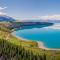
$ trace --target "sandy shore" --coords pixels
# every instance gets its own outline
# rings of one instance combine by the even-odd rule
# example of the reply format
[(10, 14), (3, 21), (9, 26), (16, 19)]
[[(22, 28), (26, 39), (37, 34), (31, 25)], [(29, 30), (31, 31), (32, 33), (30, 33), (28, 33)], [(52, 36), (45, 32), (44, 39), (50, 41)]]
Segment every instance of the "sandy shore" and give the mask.
[[(60, 49), (56, 49), (50, 48), (45, 47), (43, 42), (39, 41), (37, 41), (38, 45), (39, 48), (47, 50), (59, 50), (60, 52)], [(15, 35), (14, 31), (12, 34), (11, 32), (12, 35), (19, 39), (23, 41), (29, 41), (26, 39), (24, 39)]]
[(26, 39), (22, 38), (15, 35), (15, 32), (11, 33), (11, 35), (12, 35), (20, 40), (25, 41), (29, 41)]
[(50, 48), (45, 47), (43, 42), (39, 41), (37, 41), (38, 45), (38, 47), (46, 50), (59, 50), (60, 52), (60, 49), (56, 49)]

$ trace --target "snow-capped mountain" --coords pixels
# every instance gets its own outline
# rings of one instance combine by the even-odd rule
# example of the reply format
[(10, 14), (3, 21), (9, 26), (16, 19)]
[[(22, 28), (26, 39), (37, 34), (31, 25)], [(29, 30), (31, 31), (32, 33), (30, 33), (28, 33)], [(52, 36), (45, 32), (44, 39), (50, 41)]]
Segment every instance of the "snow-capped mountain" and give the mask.
[(16, 20), (14, 18), (4, 15), (0, 15), (0, 22), (4, 21), (7, 22), (14, 22)]

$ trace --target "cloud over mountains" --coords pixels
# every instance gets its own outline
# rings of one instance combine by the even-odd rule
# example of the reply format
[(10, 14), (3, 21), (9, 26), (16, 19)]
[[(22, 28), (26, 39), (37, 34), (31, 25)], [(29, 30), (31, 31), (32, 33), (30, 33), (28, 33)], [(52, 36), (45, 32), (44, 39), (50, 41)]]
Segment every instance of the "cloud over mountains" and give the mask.
[(60, 20), (60, 15), (48, 15), (44, 16), (40, 16), (40, 19), (45, 20)]
[(38, 16), (33, 16), (29, 18), (28, 16), (26, 19), (20, 19), (23, 20), (60, 20), (60, 14), (56, 14), (54, 15), (50, 15)]

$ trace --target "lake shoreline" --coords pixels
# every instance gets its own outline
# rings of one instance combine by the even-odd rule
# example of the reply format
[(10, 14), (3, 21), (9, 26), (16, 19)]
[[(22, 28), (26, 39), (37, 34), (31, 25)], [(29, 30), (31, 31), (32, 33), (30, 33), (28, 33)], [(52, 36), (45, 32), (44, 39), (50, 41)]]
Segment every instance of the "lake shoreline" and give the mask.
[[(38, 43), (38, 47), (42, 49), (49, 50), (55, 50), (58, 51), (56, 50), (60, 51), (60, 49), (48, 48), (45, 46), (44, 47), (44, 43), (40, 41), (35, 41)], [(15, 31), (12, 33), (10, 34), (12, 35), (20, 40), (25, 41), (29, 41), (29, 40), (19, 37), (15, 35)]]
[(44, 47), (44, 43), (40, 41), (37, 41), (38, 45), (38, 47), (46, 50), (59, 50), (60, 52), (60, 49), (48, 48), (45, 46)]

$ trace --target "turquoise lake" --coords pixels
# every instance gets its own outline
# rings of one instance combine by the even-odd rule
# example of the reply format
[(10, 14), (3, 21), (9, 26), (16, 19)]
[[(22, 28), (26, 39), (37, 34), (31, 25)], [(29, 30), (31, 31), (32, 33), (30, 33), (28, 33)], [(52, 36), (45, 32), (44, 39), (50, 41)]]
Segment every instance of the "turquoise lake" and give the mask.
[[(30, 30), (28, 26), (26, 26), (27, 29), (18, 30), (12, 33), (16, 34), (15, 35), (24, 39), (26, 39), (34, 41), (40, 41), (44, 43), (44, 44), (47, 48), (51, 48), (60, 49), (60, 23), (57, 23), (51, 26), (40, 28), (35, 27), (37, 28), (31, 28)], [(30, 27), (32, 27), (31, 25)]]

